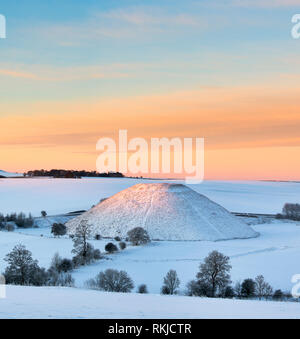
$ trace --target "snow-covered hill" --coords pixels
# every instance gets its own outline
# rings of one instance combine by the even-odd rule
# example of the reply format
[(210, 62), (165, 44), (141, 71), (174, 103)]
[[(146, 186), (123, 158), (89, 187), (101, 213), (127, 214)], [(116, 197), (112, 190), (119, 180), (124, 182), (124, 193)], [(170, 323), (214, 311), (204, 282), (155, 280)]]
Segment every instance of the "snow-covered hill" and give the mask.
[(17, 173), (12, 173), (1, 170), (0, 171), (0, 177), (10, 178), (13, 177), (23, 177), (23, 174)]
[(267, 318), (271, 319), (278, 318), (300, 318), (300, 303), (254, 301), (219, 299), (210, 299), (195, 297), (132, 294), (112, 293), (105, 293), (97, 291), (68, 288), (31, 287), (7, 286), (7, 299), (0, 299), (0, 318), (72, 318), (129, 319), (151, 318), (156, 319), (182, 319), (215, 318), (252, 318), (259, 319)]
[(114, 236), (126, 237), (128, 231), (136, 227), (141, 227), (145, 228), (153, 240), (206, 240), (213, 241), (240, 238), (250, 238), (259, 235), (242, 221), (235, 217), (222, 207), (200, 194), (185, 185), (179, 184), (156, 183), (154, 184), (139, 184), (122, 191), (108, 199), (100, 203), (89, 211), (78, 217), (69, 221), (67, 225), (69, 233), (74, 233), (76, 228), (82, 220), (87, 220), (92, 227), (92, 232), (94, 235), (99, 234), (104, 237), (116, 237)]

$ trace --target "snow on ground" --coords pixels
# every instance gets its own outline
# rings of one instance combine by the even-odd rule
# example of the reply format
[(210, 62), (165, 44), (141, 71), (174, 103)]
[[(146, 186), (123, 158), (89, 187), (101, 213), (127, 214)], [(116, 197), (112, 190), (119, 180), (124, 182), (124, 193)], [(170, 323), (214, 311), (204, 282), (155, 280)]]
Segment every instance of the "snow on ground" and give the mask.
[(7, 286), (7, 299), (0, 299), (0, 318), (70, 318), (81, 319), (85, 318), (114, 319), (138, 319), (142, 318), (157, 319), (177, 319), (220, 318), (263, 318), (267, 319), (282, 318), (300, 318), (300, 303), (231, 300), (221, 299), (211, 299), (191, 297), (111, 293), (71, 288), (60, 288)]
[[(141, 247), (128, 247), (125, 251), (106, 256), (106, 260), (102, 260), (92, 265), (75, 270), (73, 274), (77, 287), (84, 288), (84, 282), (107, 268), (112, 268), (126, 270), (133, 279), (136, 286), (146, 282), (150, 293), (159, 293), (165, 274), (171, 269), (177, 270), (181, 283), (181, 292), (184, 291), (186, 283), (194, 278), (200, 263), (213, 249), (230, 256), (232, 268), (231, 275), (233, 282), (263, 274), (274, 289), (290, 290), (292, 286), (291, 277), (300, 273), (300, 223), (292, 222), (276, 221), (251, 227), (261, 234), (258, 238), (212, 242), (204, 241), (175, 241), (153, 242), (149, 245)], [(286, 304), (279, 303), (249, 302), (222, 300), (209, 300), (196, 298), (148, 296), (126, 295), (108, 295), (99, 292), (78, 289), (40, 288), (8, 287), (8, 299), (0, 301), (0, 317), (132, 317), (172, 317), (176, 318), (211, 317), (299, 317), (299, 304), (290, 303)], [(142, 182), (154, 183), (150, 180), (144, 181), (132, 179), (73, 179), (0, 179), (1, 213), (16, 212), (31, 212), (38, 217), (41, 210), (46, 210), (49, 215), (59, 214), (77, 210), (88, 209), (99, 201), (135, 184)], [(279, 213), (285, 202), (299, 202), (300, 184), (292, 183), (249, 182), (208, 182), (190, 187), (231, 211), (254, 213)], [(49, 220), (39, 219), (40, 228), (17, 230), (13, 233), (0, 232), (0, 272), (4, 271), (6, 264), (4, 257), (18, 243), (24, 244), (33, 254), (34, 258), (39, 260), (41, 266), (48, 267), (53, 256), (57, 251), (61, 256), (71, 258), (72, 242), (67, 236), (59, 239), (51, 237)], [(94, 241), (93, 245), (103, 251), (108, 240)], [(113, 303), (110, 298), (115, 298)]]
[[(89, 209), (92, 205), (96, 205), (102, 198), (107, 198), (120, 191), (138, 183), (152, 183), (161, 181), (130, 179), (107, 178), (61, 179), (37, 178), (32, 179), (0, 179), (0, 190), (1, 202), (0, 213), (18, 212), (22, 211), (27, 213), (31, 212), (35, 216), (39, 216), (41, 210), (46, 210), (48, 215), (61, 214), (76, 210)], [(193, 189), (231, 211), (237, 212), (258, 213), (280, 213), (285, 202), (299, 202), (300, 190), (300, 183), (269, 182), (247, 181), (226, 182), (218, 181), (206, 181), (199, 185), (190, 185)]]
[[(290, 290), (292, 286), (291, 277), (295, 274), (300, 273), (300, 225), (292, 222), (286, 223), (277, 221), (273, 223), (253, 226), (254, 230), (261, 234), (258, 238), (239, 240), (231, 240), (214, 242), (204, 241), (171, 241), (153, 242), (147, 246), (137, 247), (129, 247), (124, 251), (111, 255), (107, 255), (105, 260), (99, 261), (89, 266), (76, 269), (72, 274), (75, 279), (76, 286), (83, 287), (86, 280), (95, 277), (99, 272), (109, 268), (126, 270), (133, 279), (136, 286), (145, 282), (151, 293), (159, 293), (165, 275), (171, 269), (177, 270), (181, 283), (181, 291), (184, 291), (187, 282), (194, 278), (200, 263), (212, 250), (217, 250), (229, 256), (231, 260), (232, 270), (231, 274), (233, 282), (247, 278), (254, 278), (261, 273), (275, 289)], [(40, 229), (27, 229), (21, 231), (17, 230), (13, 233), (0, 232), (0, 271), (4, 270), (6, 263), (2, 260), (9, 251), (18, 243), (23, 243), (33, 254), (34, 258), (38, 259), (41, 266), (48, 267), (55, 252), (59, 252), (61, 256), (71, 258), (72, 242), (69, 238), (51, 238), (49, 227)], [(103, 252), (105, 246), (110, 240), (104, 239), (100, 241), (92, 240), (92, 244)]]

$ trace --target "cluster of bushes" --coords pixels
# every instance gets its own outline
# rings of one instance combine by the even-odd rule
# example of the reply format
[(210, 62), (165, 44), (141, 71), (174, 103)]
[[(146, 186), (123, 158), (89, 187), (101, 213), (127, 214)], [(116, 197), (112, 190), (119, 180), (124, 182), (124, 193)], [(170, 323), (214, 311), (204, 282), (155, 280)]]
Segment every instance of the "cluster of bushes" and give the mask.
[[(130, 242), (133, 246), (137, 246), (146, 244), (150, 242), (150, 238), (146, 230), (140, 227), (136, 227), (128, 232), (127, 235), (126, 241)], [(105, 251), (110, 254), (116, 252), (120, 249), (121, 250), (125, 250), (127, 246), (125, 241), (121, 241), (123, 240), (118, 236), (117, 235), (114, 239), (114, 240), (119, 243), (119, 249), (115, 244), (111, 242), (106, 245), (105, 247)], [(96, 240), (100, 240), (102, 238), (101, 237), (98, 233), (95, 237)]]
[(288, 219), (296, 221), (300, 221), (300, 204), (288, 203), (286, 203), (283, 208), (282, 213), (283, 214), (277, 214), (276, 217), (278, 219)]
[(27, 215), (22, 212), (18, 214), (16, 213), (7, 214), (5, 217), (3, 214), (0, 214), (0, 230), (2, 230), (13, 231), (15, 227), (24, 228), (29, 228), (33, 227), (34, 223), (34, 220), (31, 214)]
[(3, 274), (7, 284), (33, 286), (74, 286), (74, 280), (68, 272), (73, 269), (72, 262), (65, 259), (60, 258), (58, 254), (55, 255), (52, 261), (50, 268), (47, 270), (39, 266), (37, 260), (32, 259), (32, 253), (26, 249), (23, 245), (20, 244), (15, 246), (11, 252), (6, 255), (5, 260), (8, 264)]

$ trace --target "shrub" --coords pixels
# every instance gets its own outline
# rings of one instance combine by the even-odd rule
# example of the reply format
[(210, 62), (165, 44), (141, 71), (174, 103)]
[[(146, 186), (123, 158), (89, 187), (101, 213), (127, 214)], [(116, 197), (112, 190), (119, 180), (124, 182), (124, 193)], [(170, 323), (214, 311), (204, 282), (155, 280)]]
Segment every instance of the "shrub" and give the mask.
[(105, 251), (111, 254), (112, 253), (116, 252), (117, 250), (118, 252), (118, 249), (116, 245), (112, 243), (108, 243), (105, 247)]
[(41, 210), (41, 215), (44, 219), (47, 215), (47, 212), (43, 210), (42, 212)]
[(143, 294), (147, 294), (148, 292), (147, 286), (144, 284), (143, 284), (139, 286), (137, 290), (137, 293)]
[(161, 290), (161, 294), (166, 295), (170, 295), (171, 294), (169, 288), (168, 287), (164, 285), (165, 286), (162, 286)]
[(47, 271), (45, 269), (38, 266), (36, 266), (36, 268), (32, 271), (30, 285), (37, 286), (43, 286), (47, 285), (48, 279), (49, 279)]
[(119, 271), (111, 269), (107, 269), (105, 272), (101, 272), (94, 278), (96, 279), (91, 279), (86, 282), (86, 287), (93, 289), (98, 289), (103, 290), (109, 292), (118, 292), (129, 293), (135, 287), (132, 280), (125, 271)]
[[(170, 294), (172, 295), (177, 293), (177, 289), (178, 289), (180, 285), (180, 281), (175, 270), (170, 270), (164, 279), (164, 284), (162, 288), (162, 294)], [(170, 293), (163, 293), (163, 291), (167, 291)]]
[(47, 285), (52, 286), (70, 286), (70, 287), (74, 285), (74, 280), (70, 274), (65, 272), (71, 271), (73, 269), (74, 265), (73, 266), (73, 261), (65, 258), (65, 259), (61, 258), (58, 253), (56, 253), (53, 258), (51, 262), (51, 264), (47, 272), (48, 276)]
[(223, 292), (222, 297), (231, 299), (235, 297), (235, 293), (233, 288), (231, 286), (227, 286), (224, 290), (224, 294)]
[(6, 225), (5, 223), (4, 229), (8, 232), (13, 232), (15, 230), (15, 226), (13, 224), (7, 223)]
[(99, 249), (94, 249), (94, 251), (93, 256), (95, 260), (100, 260), (102, 257), (102, 255)]
[(241, 293), (243, 297), (247, 298), (254, 297), (255, 295), (255, 282), (251, 279), (245, 279), (242, 284), (241, 289)]
[(58, 272), (66, 272), (64, 273), (71, 271), (73, 268), (73, 264), (72, 260), (65, 258), (66, 259), (62, 259), (58, 266)]
[(150, 238), (146, 230), (141, 227), (136, 227), (128, 232), (127, 234), (128, 236), (128, 240), (133, 244), (131, 245), (137, 246), (148, 243), (150, 242)]
[(120, 242), (121, 240), (122, 239), (118, 236), (117, 235), (114, 239), (115, 241)]
[(101, 240), (101, 235), (97, 234), (95, 236), (95, 240)]
[(275, 291), (273, 295), (273, 299), (276, 300), (282, 300), (284, 296), (284, 293), (279, 289)]
[(64, 224), (60, 223), (54, 223), (52, 226), (51, 232), (55, 237), (58, 236), (58, 237), (60, 236), (64, 236), (67, 232), (67, 228)]
[(203, 296), (207, 297), (211, 297), (212, 295), (211, 287), (209, 285), (202, 282), (195, 280), (191, 280), (187, 285), (187, 289), (186, 294), (189, 296), (196, 296), (203, 297)]
[(50, 286), (72, 287), (74, 286), (75, 282), (71, 274), (67, 273), (60, 273), (56, 271), (48, 271), (48, 278), (47, 285)]
[(126, 243), (124, 242), (120, 242), (119, 245), (120, 249), (122, 250), (126, 249)]
[(101, 253), (98, 249), (94, 249), (94, 247), (89, 243), (87, 243), (85, 249), (85, 254), (83, 255), (84, 254), (80, 252), (75, 256), (74, 256), (72, 260), (75, 267), (82, 265), (87, 265), (94, 261), (94, 260), (98, 260), (101, 259)]

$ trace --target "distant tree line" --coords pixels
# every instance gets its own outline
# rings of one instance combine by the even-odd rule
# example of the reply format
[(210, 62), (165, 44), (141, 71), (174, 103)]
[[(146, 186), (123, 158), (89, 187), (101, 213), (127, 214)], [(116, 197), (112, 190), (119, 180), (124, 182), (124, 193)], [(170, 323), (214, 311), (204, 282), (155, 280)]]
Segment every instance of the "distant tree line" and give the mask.
[(43, 177), (64, 178), (72, 178), (91, 177), (123, 177), (125, 176), (121, 173), (117, 172), (99, 173), (95, 171), (75, 170), (54, 169), (50, 170), (45, 170), (41, 169), (43, 170), (35, 170), (29, 171), (23, 175), (26, 177)]
[(286, 203), (284, 206), (281, 214), (277, 214), (276, 218), (279, 219), (288, 219), (298, 221), (300, 221), (300, 204), (294, 203)]
[(29, 228), (33, 227), (34, 223), (34, 219), (30, 213), (27, 217), (25, 213), (22, 212), (18, 214), (16, 213), (7, 214), (7, 215), (0, 214), (0, 230), (14, 231), (15, 227), (16, 226), (20, 228)]

